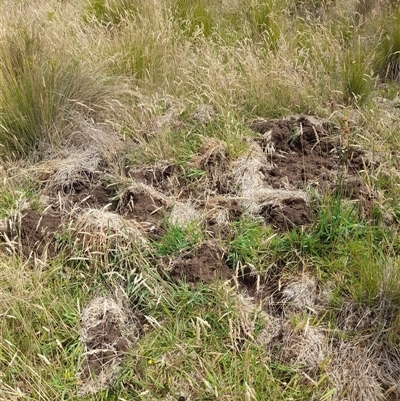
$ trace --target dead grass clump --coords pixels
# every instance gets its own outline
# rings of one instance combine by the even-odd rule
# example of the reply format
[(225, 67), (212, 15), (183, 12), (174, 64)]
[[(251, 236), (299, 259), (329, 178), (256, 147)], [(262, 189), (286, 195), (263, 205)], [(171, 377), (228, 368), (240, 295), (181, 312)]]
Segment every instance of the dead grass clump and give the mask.
[(118, 374), (118, 368), (123, 363), (124, 355), (133, 344), (137, 341), (139, 333), (137, 322), (132, 312), (123, 306), (121, 299), (102, 296), (92, 299), (81, 313), (81, 328), (80, 330), (81, 340), (84, 346), (84, 360), (78, 377), (80, 382), (78, 392), (80, 396), (94, 394), (109, 387)]
[(97, 183), (101, 174), (102, 158), (98, 152), (89, 149), (87, 150), (77, 151), (72, 155), (63, 160), (53, 160), (40, 164), (37, 171), (46, 184), (45, 189), (48, 194), (56, 198), (60, 195), (71, 195), (72, 193), (86, 189)]
[(293, 325), (289, 323), (283, 324), (281, 335), (281, 339), (278, 344), (272, 342), (271, 346), (280, 348), (280, 360), (285, 363), (302, 367), (309, 372), (317, 370), (329, 355), (328, 337), (327, 336), (323, 329), (309, 325), (309, 320), (301, 323), (300, 327), (293, 327)]
[(175, 202), (169, 215), (168, 220), (169, 223), (182, 227), (188, 224), (201, 221), (202, 219), (201, 215), (195, 208), (190, 200), (184, 202)]
[(331, 358), (326, 367), (326, 371), (329, 378), (336, 388), (336, 392), (333, 397), (333, 401), (346, 399), (357, 401), (373, 401), (381, 399), (385, 399), (378, 377), (380, 369), (374, 362), (374, 360), (365, 348), (361, 347), (356, 344), (345, 341), (341, 341), (334, 345), (331, 350)]
[(79, 239), (79, 243), (82, 245), (82, 249), (90, 255), (107, 254), (114, 251), (121, 253), (125, 250), (132, 249), (133, 245), (141, 247), (146, 246), (147, 240), (143, 234), (140, 226), (136, 221), (125, 219), (121, 216), (117, 214), (103, 210), (93, 209), (88, 209), (81, 212), (77, 217), (74, 228), (74, 235)]
[(216, 116), (215, 108), (210, 105), (205, 104), (201, 104), (196, 107), (196, 108), (192, 116), (192, 117), (198, 124), (203, 125), (204, 125), (215, 120)]
[(203, 220), (206, 226), (206, 230), (214, 233), (215, 234), (222, 234), (226, 237), (230, 231), (230, 222), (238, 220), (243, 213), (243, 209), (240, 205), (236, 197), (220, 196), (215, 196), (205, 199), (203, 207)]
[(138, 183), (142, 183), (154, 187), (158, 190), (167, 195), (179, 193), (180, 189), (180, 182), (178, 176), (180, 172), (180, 167), (173, 163), (165, 161), (161, 161), (151, 165), (139, 165), (130, 167), (127, 172), (128, 176)]
[(287, 316), (302, 312), (311, 312), (315, 313), (315, 305), (317, 297), (317, 283), (314, 277), (304, 275), (299, 279), (294, 278), (281, 286), (283, 287), (275, 297), (279, 299), (276, 303), (279, 309)]
[[(69, 121), (73, 129), (70, 134), (64, 140), (68, 152), (68, 147), (74, 147), (78, 149), (92, 149), (97, 152), (110, 164), (112, 162), (118, 164), (122, 151), (126, 148), (126, 143), (121, 132), (122, 126), (116, 121), (112, 121), (100, 122), (88, 115), (77, 112), (71, 115)], [(112, 105), (120, 114), (124, 113), (123, 107), (115, 102), (109, 101)]]

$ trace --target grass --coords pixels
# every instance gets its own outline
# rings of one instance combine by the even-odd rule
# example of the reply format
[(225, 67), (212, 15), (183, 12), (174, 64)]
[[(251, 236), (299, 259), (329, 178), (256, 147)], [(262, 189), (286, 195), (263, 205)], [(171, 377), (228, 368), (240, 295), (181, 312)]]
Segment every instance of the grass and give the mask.
[[(272, 0), (218, 1), (163, 1), (89, 0), (20, 2), (0, 0), (0, 400), (183, 400), (325, 400), (398, 399), (400, 323), (399, 148), (398, 131), (399, 13), (392, 1), (378, 6), (373, 1), (351, 2)], [(252, 119), (289, 117), (303, 112), (333, 126), (315, 142), (335, 140), (347, 150), (362, 146), (367, 163), (358, 174), (354, 194), (345, 193), (345, 185), (355, 166), (332, 153), (339, 166), (328, 183), (315, 180), (304, 195), (312, 207), (312, 224), (283, 232), (266, 223), (256, 210), (258, 200), (263, 211), (271, 196), (271, 169), (257, 147), (269, 134), (257, 135), (247, 127)], [(15, 252), (17, 241), (28, 247), (33, 231), (8, 239), (7, 230), (27, 205), (42, 215), (57, 214), (63, 222), (54, 235), (46, 233), (57, 251), (54, 255)], [(223, 266), (233, 279), (188, 284), (171, 276), (175, 261), (211, 273)], [(88, 345), (83, 334), (85, 307), (95, 298), (105, 300), (96, 325), (88, 329), (98, 342)], [(104, 186), (109, 185), (115, 195), (131, 192), (129, 205), (111, 203)], [(239, 172), (246, 172), (253, 195), (248, 209)], [(101, 373), (84, 371), (91, 355), (97, 355)], [(149, 203), (136, 205), (134, 191), (144, 189)], [(277, 185), (284, 197), (294, 184), (282, 178)], [(58, 193), (59, 179), (65, 179), (69, 194)], [(111, 313), (110, 304), (120, 311), (120, 320)], [(322, 159), (319, 174), (328, 168)], [(116, 371), (107, 370), (115, 361)]]

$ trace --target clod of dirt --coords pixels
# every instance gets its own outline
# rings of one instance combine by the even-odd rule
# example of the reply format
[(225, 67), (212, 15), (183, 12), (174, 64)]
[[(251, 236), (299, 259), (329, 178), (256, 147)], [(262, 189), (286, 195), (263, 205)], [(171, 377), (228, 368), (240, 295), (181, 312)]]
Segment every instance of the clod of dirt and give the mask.
[(275, 205), (269, 204), (264, 207), (261, 213), (267, 223), (272, 224), (273, 226), (281, 231), (288, 231), (296, 227), (306, 226), (312, 224), (312, 216), (311, 209), (304, 199), (300, 198), (288, 198), (282, 200), (280, 203)]
[(304, 189), (308, 182), (323, 188), (324, 183), (334, 180), (337, 167), (338, 157), (337, 152), (339, 144), (331, 139), (328, 135), (332, 129), (327, 123), (310, 116), (301, 116), (296, 119), (278, 120), (263, 120), (252, 123), (249, 127), (262, 135), (258, 142), (273, 166), (265, 175), (265, 180), (274, 188), (283, 188), (287, 182), (293, 188)]
[(59, 231), (61, 224), (61, 216), (51, 213), (41, 214), (29, 209), (25, 209), (8, 221), (7, 229), (4, 233), (0, 233), (0, 237), (7, 239), (5, 246), (11, 251), (16, 251), (21, 250), (24, 257), (36, 256), (41, 257), (46, 256), (51, 257), (56, 254), (55, 239), (55, 234)]
[(167, 197), (166, 197), (152, 187), (147, 185), (134, 183), (131, 187), (127, 188), (120, 196), (118, 211), (120, 213), (128, 218), (134, 219), (143, 225), (143, 227), (151, 231), (156, 229), (159, 221), (162, 217), (167, 206), (170, 202)]
[(192, 165), (207, 172), (208, 180), (207, 189), (215, 192), (219, 194), (228, 194), (231, 190), (227, 174), (228, 168), (228, 161), (227, 146), (226, 142), (213, 138), (208, 137), (203, 139), (203, 143), (196, 156), (192, 161)]
[(137, 340), (139, 331), (132, 312), (124, 308), (121, 301), (116, 299), (104, 297), (97, 297), (92, 299), (82, 312), (80, 333), (82, 342), (85, 350), (84, 355), (85, 359), (82, 366), (79, 376), (80, 387), (78, 391), (80, 396), (97, 393), (98, 391), (106, 389), (112, 382), (118, 373), (118, 367), (122, 364), (125, 352)]
[(176, 259), (172, 261), (172, 268), (169, 272), (170, 276), (175, 280), (183, 280), (188, 283), (210, 283), (216, 280), (231, 280), (233, 272), (224, 264), (221, 250), (213, 244), (209, 242), (205, 242), (196, 248), (190, 251), (183, 253)]
[(239, 219), (244, 212), (242, 207), (236, 198), (220, 196), (207, 198), (207, 200), (201, 203), (204, 211), (204, 226), (207, 231), (216, 235), (227, 238), (229, 234), (229, 223)]
[(257, 144), (252, 145), (250, 156), (241, 158), (235, 162), (233, 170), (234, 181), (239, 189), (240, 202), (244, 210), (251, 215), (263, 216), (266, 222), (273, 225), (277, 228), (286, 231), (294, 227), (305, 225), (311, 224), (311, 212), (308, 202), (308, 198), (305, 192), (298, 189), (292, 189), (288, 183), (286, 190), (273, 188), (265, 179), (265, 171), (271, 171), (272, 165), (265, 156), (265, 154)]
[(179, 191), (181, 191), (180, 184), (178, 176), (180, 172), (180, 168), (173, 164), (169, 163), (159, 164), (151, 166), (137, 166), (128, 168), (126, 174), (136, 182), (146, 184), (144, 185), (152, 186), (166, 195), (178, 195)]
[(113, 194), (108, 188), (103, 185), (98, 185), (92, 187), (90, 186), (81, 190), (76, 190), (70, 198), (72, 203), (76, 206), (83, 207), (88, 207), (100, 209), (107, 207), (110, 210), (115, 210), (116, 205), (114, 201), (110, 201)]

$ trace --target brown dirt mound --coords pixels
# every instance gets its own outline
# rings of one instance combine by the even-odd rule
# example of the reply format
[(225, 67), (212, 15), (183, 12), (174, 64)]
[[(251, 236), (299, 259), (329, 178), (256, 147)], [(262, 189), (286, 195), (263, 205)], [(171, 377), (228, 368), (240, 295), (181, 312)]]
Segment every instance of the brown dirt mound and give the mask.
[(183, 280), (188, 283), (199, 283), (197, 282), (209, 283), (218, 280), (228, 280), (232, 278), (232, 272), (224, 263), (222, 257), (222, 252), (217, 247), (210, 243), (203, 243), (197, 248), (191, 251), (184, 253), (172, 262), (172, 269), (170, 272), (170, 276), (175, 280)]
[(312, 220), (311, 208), (305, 201), (304, 199), (298, 198), (290, 198), (286, 199), (283, 199), (281, 203), (276, 205), (266, 205), (263, 209), (261, 214), (267, 223), (271, 224), (276, 228), (282, 231), (288, 231), (295, 227), (306, 226), (311, 224)]
[(113, 192), (104, 185), (90, 186), (92, 185), (87, 185), (75, 190), (71, 195), (70, 199), (73, 204), (82, 207), (87, 207), (99, 209), (103, 208), (109, 204), (108, 210), (115, 210), (116, 206), (116, 202), (111, 200)]
[(118, 366), (122, 363), (125, 352), (132, 343), (137, 339), (138, 331), (135, 320), (131, 312), (123, 307), (120, 301), (111, 298), (101, 297), (96, 297), (90, 301), (84, 310), (81, 319), (81, 337), (85, 350), (84, 355), (85, 359), (79, 374), (80, 387), (79, 391), (80, 395), (92, 394), (107, 387), (114, 377), (117, 372)]
[(34, 256), (41, 256), (46, 253), (48, 257), (56, 255), (55, 239), (55, 235), (60, 228), (62, 220), (60, 215), (49, 213), (41, 214), (29, 209), (25, 209), (18, 215), (9, 221), (7, 229), (4, 233), (0, 233), (0, 237), (7, 238), (12, 242), (10, 243), (6, 242), (6, 246), (15, 250), (20, 249), (25, 257)]
[(219, 196), (210, 198), (200, 203), (204, 211), (204, 229), (212, 235), (224, 237), (226, 238), (229, 234), (229, 230), (226, 229), (229, 227), (229, 222), (237, 220), (241, 217), (244, 211), (237, 199)]
[(161, 165), (131, 167), (127, 169), (126, 175), (135, 181), (147, 185), (152, 186), (166, 195), (177, 195), (181, 189), (178, 177), (180, 171), (179, 167), (173, 164), (159, 164)]
[(336, 181), (338, 173), (346, 164), (349, 175), (356, 175), (371, 164), (362, 149), (354, 147), (342, 151), (339, 140), (332, 136), (333, 129), (328, 123), (309, 116), (301, 116), (296, 119), (280, 120), (264, 120), (256, 121), (249, 125), (251, 129), (262, 135), (257, 141), (262, 148), (273, 165), (273, 169), (264, 172), (266, 182), (274, 188), (282, 188), (289, 183), (292, 187), (303, 189), (309, 184), (313, 184), (325, 189), (329, 188), (332, 182)]
[(166, 198), (152, 187), (142, 184), (135, 184), (124, 192), (120, 197), (120, 203), (118, 210), (120, 213), (128, 218), (134, 219), (141, 224), (150, 228), (151, 229), (157, 226), (157, 222), (161, 219), (164, 213), (166, 205)]

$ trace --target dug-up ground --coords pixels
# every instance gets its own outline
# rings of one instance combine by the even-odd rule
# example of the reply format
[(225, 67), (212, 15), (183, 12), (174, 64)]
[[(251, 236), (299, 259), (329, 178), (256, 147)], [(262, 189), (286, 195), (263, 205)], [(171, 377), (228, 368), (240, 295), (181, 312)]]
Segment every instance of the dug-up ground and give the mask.
[[(40, 185), (40, 206), (34, 208), (27, 202), (22, 202), (11, 217), (2, 221), (1, 230), (2, 252), (18, 255), (29, 264), (43, 264), (61, 253), (67, 237), (75, 249), (80, 248), (80, 258), (96, 266), (118, 249), (136, 249), (144, 255), (148, 255), (150, 266), (168, 281), (193, 288), (220, 282), (235, 291), (242, 324), (238, 338), (263, 346), (271, 361), (298, 367), (304, 382), (317, 388), (322, 367), (333, 391), (322, 399), (339, 400), (400, 400), (400, 349), (383, 346), (379, 338), (365, 338), (355, 343), (344, 334), (371, 325), (378, 319), (373, 310), (359, 309), (352, 304), (342, 306), (340, 334), (324, 326), (310, 324), (322, 318), (333, 296), (328, 285), (321, 286), (317, 278), (304, 268), (292, 276), (259, 272), (252, 266), (231, 265), (225, 245), (233, 238), (232, 224), (244, 218), (253, 218), (271, 228), (271, 235), (307, 229), (315, 218), (313, 198), (339, 190), (346, 202), (361, 205), (365, 218), (370, 218), (377, 195), (365, 178), (379, 167), (379, 161), (360, 146), (347, 146), (343, 129), (326, 120), (309, 115), (297, 115), (284, 119), (257, 119), (247, 123), (252, 134), (246, 140), (247, 152), (237, 160), (229, 161), (226, 142), (204, 136), (199, 153), (188, 162), (192, 171), (202, 172), (195, 181), (182, 174), (182, 167), (167, 160), (161, 160), (154, 164), (134, 165), (119, 158), (127, 145), (102, 127), (87, 123), (84, 134), (91, 138), (89, 148), (77, 138), (73, 145), (21, 173), (32, 176)], [(146, 330), (144, 317), (118, 291), (108, 295), (95, 296), (82, 310), (79, 331), (85, 357), (79, 372), (78, 395), (87, 396), (112, 387), (129, 349), (135, 346)], [(167, 226), (183, 228), (198, 227), (203, 236), (178, 252), (154, 255), (149, 249), (164, 236)], [(182, 399), (193, 400), (190, 384), (178, 383), (176, 390)], [(255, 310), (266, 324), (254, 335)], [(208, 124), (214, 118), (209, 116), (200, 125)], [(302, 316), (301, 323), (296, 325), (297, 316)], [(241, 352), (238, 339), (235, 352)], [(251, 399), (251, 390), (246, 399)]]

